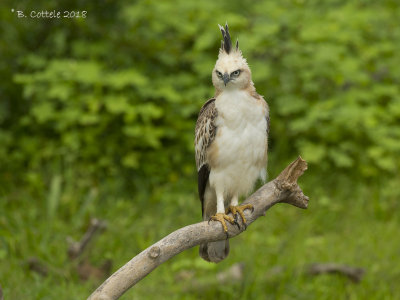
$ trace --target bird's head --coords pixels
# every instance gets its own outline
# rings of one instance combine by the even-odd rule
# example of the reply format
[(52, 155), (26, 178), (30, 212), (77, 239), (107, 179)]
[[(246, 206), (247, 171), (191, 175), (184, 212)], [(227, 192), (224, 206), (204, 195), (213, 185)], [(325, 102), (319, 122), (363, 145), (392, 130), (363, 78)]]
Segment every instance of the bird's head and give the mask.
[(217, 90), (238, 89), (244, 89), (252, 84), (251, 77), (251, 72), (245, 58), (243, 58), (242, 53), (239, 49), (238, 41), (237, 40), (236, 45), (233, 49), (227, 23), (225, 28), (219, 25), (223, 38), (219, 52), (219, 55), (212, 73), (212, 78), (213, 84)]

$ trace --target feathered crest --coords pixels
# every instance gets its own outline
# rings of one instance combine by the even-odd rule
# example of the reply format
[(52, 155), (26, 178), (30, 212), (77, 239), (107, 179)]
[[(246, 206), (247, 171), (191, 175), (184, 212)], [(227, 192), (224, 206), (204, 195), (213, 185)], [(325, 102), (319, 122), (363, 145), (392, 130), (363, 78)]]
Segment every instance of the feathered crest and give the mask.
[[(223, 39), (221, 42), (221, 46), (220, 50), (221, 52), (225, 51), (227, 55), (228, 54), (230, 53), (232, 49), (232, 45), (231, 38), (229, 32), (228, 24), (226, 22), (225, 27), (225, 28), (222, 26), (218, 24), (219, 28), (221, 31), (223, 38)], [(236, 51), (238, 51), (239, 47), (238, 40), (236, 42)]]

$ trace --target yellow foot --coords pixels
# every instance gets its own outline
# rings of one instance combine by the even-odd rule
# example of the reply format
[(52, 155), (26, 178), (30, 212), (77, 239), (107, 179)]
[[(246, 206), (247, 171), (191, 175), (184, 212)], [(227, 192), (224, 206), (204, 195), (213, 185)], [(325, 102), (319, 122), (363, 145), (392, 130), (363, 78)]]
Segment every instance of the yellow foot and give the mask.
[(246, 205), (233, 206), (229, 206), (228, 211), (232, 212), (233, 216), (234, 214), (235, 219), (234, 219), (237, 224), (238, 213), (240, 215), (243, 221), (245, 228), (247, 228), (247, 221), (243, 213), (245, 209), (251, 209), (253, 212), (254, 208), (251, 204), (244, 204)]
[(217, 213), (217, 214), (211, 217), (209, 221), (210, 222), (211, 220), (215, 221), (219, 221), (222, 225), (225, 233), (227, 233), (228, 230), (227, 227), (225, 220), (232, 224), (234, 224), (236, 223), (234, 219), (231, 217), (223, 213)]

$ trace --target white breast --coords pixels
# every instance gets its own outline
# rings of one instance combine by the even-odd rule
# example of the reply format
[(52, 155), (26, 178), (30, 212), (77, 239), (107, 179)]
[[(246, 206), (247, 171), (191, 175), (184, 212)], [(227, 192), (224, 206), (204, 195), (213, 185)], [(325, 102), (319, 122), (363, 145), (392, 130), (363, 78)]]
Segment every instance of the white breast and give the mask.
[(245, 91), (225, 91), (218, 96), (215, 103), (218, 111), (218, 116), (216, 121), (217, 129), (217, 135), (214, 141), (217, 145), (218, 153), (215, 163), (210, 172), (210, 185), (216, 189), (224, 188), (224, 194), (231, 195), (241, 195), (246, 194), (252, 189), (255, 182), (260, 176), (265, 180), (265, 168), (262, 164), (267, 145), (266, 141), (267, 137), (266, 133), (267, 125), (265, 115), (264, 106)]

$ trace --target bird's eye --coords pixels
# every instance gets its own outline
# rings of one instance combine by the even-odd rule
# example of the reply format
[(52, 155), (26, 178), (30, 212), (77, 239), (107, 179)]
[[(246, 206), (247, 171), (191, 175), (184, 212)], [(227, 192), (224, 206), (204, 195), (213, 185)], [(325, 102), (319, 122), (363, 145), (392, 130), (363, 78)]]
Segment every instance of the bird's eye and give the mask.
[(222, 73), (218, 71), (216, 71), (218, 77), (222, 78)]
[(237, 70), (233, 72), (230, 74), (237, 77), (238, 75), (239, 77), (239, 75), (241, 71), (239, 70)]

